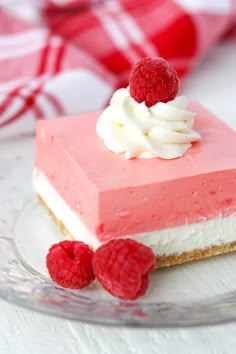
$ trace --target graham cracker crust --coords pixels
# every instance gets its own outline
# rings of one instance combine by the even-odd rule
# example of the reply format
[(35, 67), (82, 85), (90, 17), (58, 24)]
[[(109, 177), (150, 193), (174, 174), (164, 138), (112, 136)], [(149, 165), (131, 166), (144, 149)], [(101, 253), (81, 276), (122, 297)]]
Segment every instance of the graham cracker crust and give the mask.
[[(236, 241), (233, 242), (220, 245), (213, 245), (207, 248), (203, 249), (196, 249), (192, 251), (188, 252), (184, 252), (180, 254), (176, 254), (165, 256), (166, 255), (156, 257), (156, 268), (159, 268), (171, 266), (187, 262), (199, 260), (205, 258), (214, 256), (225, 253), (236, 251)], [(72, 240), (74, 239), (73, 235), (69, 232), (61, 220), (56, 217), (42, 198), (38, 193), (37, 197), (40, 203), (44, 208), (57, 226), (67, 239)]]

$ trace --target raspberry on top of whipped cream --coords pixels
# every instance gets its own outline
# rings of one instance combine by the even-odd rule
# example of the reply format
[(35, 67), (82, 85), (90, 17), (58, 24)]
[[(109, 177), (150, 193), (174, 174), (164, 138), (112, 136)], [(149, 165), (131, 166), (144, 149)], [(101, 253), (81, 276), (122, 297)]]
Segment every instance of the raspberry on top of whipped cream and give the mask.
[[(98, 119), (96, 129), (98, 136), (102, 138), (106, 147), (110, 150), (116, 153), (125, 153), (125, 158), (129, 159), (134, 157), (145, 158), (152, 158), (159, 157), (165, 159), (171, 159), (181, 157), (192, 146), (192, 142), (199, 141), (202, 137), (196, 132), (192, 128), (196, 114), (187, 110), (187, 101), (186, 97), (182, 96), (175, 97), (178, 91), (179, 83), (178, 78), (176, 73), (165, 60), (158, 58), (144, 58), (138, 62), (131, 73), (128, 88), (118, 89), (114, 94), (109, 105), (103, 112)], [(138, 76), (138, 71), (140, 74), (140, 80)]]
[(159, 102), (167, 102), (175, 98), (179, 90), (179, 79), (177, 74), (173, 67), (165, 60), (161, 58), (154, 58), (146, 57), (137, 62), (134, 66), (131, 72), (129, 79), (130, 92), (132, 97), (138, 102), (140, 103), (144, 101), (147, 107), (150, 107)]

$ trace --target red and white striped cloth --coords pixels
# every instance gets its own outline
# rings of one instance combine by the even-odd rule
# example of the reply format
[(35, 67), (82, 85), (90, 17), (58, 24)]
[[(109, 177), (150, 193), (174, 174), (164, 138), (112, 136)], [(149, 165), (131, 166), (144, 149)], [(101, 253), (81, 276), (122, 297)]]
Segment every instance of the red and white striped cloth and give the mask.
[(54, 117), (65, 114), (73, 114), (79, 112), (100, 109), (107, 103), (113, 91), (118, 87), (127, 85), (128, 76), (132, 66), (140, 58), (146, 56), (161, 56), (170, 61), (182, 78), (191, 71), (196, 64), (216, 42), (230, 33), (235, 35), (236, 21), (236, 0), (119, 0), (17, 0), (3, 0), (0, 6), (0, 128), (27, 115), (32, 116), (37, 119)]

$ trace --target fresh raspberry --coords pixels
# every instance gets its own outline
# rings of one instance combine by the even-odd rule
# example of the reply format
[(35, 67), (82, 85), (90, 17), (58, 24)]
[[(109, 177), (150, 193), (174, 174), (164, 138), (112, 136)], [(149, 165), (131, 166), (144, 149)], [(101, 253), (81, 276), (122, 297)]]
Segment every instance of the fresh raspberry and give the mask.
[(66, 240), (54, 245), (50, 248), (46, 258), (46, 264), (50, 275), (53, 281), (65, 288), (77, 289), (81, 289), (86, 286), (87, 286), (94, 280), (94, 276), (92, 266), (93, 251), (87, 245), (82, 242), (76, 241), (70, 241)]
[(126, 300), (134, 300), (145, 294), (148, 287), (148, 274), (155, 266), (155, 256), (150, 248), (130, 239), (118, 239), (116, 240), (112, 240), (106, 243), (99, 248), (96, 251), (92, 261), (94, 273), (98, 280), (107, 291), (118, 298)]
[(150, 107), (159, 102), (167, 102), (174, 99), (178, 93), (179, 87), (179, 79), (177, 74), (173, 67), (165, 60), (161, 58), (151, 58), (147, 57), (140, 60), (134, 67), (129, 78), (130, 94), (138, 103), (145, 102), (148, 107)]

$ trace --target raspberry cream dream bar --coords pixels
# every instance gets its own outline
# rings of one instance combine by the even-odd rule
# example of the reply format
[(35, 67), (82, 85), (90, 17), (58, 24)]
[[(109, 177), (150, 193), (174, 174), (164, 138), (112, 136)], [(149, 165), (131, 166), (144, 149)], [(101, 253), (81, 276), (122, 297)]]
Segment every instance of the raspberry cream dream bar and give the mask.
[[(121, 237), (130, 238), (151, 247), (156, 257), (156, 267), (168, 266), (236, 250), (236, 133), (224, 123), (199, 104), (191, 101), (188, 105), (188, 111), (196, 112), (194, 128), (202, 139), (193, 138), (193, 143), (184, 147), (183, 156), (172, 158), (137, 158), (132, 155), (133, 147), (129, 151), (127, 159), (122, 152), (117, 153), (111, 152), (112, 148), (110, 142), (104, 143), (101, 137), (102, 128), (98, 126), (98, 120), (105, 117), (99, 112), (88, 113), (47, 121), (39, 121), (37, 127), (35, 162), (33, 179), (34, 187), (40, 201), (66, 236), (70, 238), (83, 241), (95, 249), (108, 240)], [(128, 95), (127, 91), (122, 91), (119, 95)], [(122, 122), (118, 122), (117, 128), (122, 127)], [(105, 134), (107, 127), (102, 126)], [(174, 147), (178, 147), (175, 142)]]

